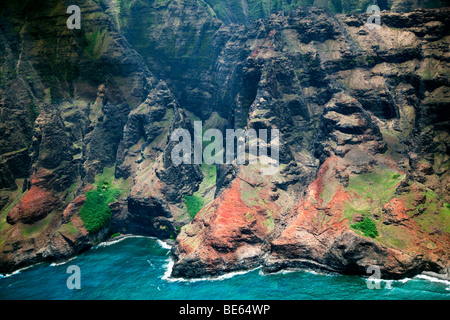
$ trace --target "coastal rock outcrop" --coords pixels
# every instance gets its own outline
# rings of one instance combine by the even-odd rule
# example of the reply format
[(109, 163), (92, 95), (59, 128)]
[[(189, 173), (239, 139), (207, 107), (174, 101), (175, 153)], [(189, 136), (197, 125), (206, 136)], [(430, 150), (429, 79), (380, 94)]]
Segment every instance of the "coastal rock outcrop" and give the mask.
[[(287, 268), (312, 268), (350, 274), (364, 274), (370, 265), (380, 266), (383, 278), (400, 278), (424, 271), (445, 276), (450, 264), (450, 174), (448, 105), (450, 101), (449, 66), (449, 8), (418, 9), (415, 2), (400, 0), (383, 2), (380, 28), (368, 29), (365, 1), (344, 1), (318, 5), (326, 8), (304, 7), (303, 1), (245, 1), (185, 0), (141, 1), (81, 0), (82, 29), (68, 29), (66, 23), (68, 1), (50, 0), (41, 5), (7, 0), (0, 10), (0, 268), (2, 274), (39, 261), (51, 261), (75, 255), (118, 233), (147, 235), (173, 240), (173, 277), (202, 277), (262, 266), (268, 273)], [(185, 129), (195, 141), (194, 121), (202, 121), (202, 133), (213, 128), (225, 133), (227, 129), (279, 129), (279, 163), (274, 175), (263, 175), (265, 164), (213, 164), (203, 163), (175, 165), (170, 157), (176, 142), (169, 138), (176, 129)], [(429, 1), (420, 1), (425, 8), (436, 5)], [(211, 141), (200, 141), (202, 151)]]
[[(447, 119), (435, 120), (433, 114), (440, 108), (428, 109), (426, 97), (437, 88), (446, 87), (448, 83), (445, 77), (436, 77), (447, 64), (443, 47), (436, 46), (436, 39), (416, 31), (429, 27), (431, 33), (437, 32), (428, 11), (417, 11), (404, 15), (384, 13), (381, 21), (388, 21), (377, 31), (365, 31), (364, 16), (348, 15), (332, 18), (321, 10), (297, 11), (260, 22), (257, 30), (268, 30), (249, 46), (254, 49), (244, 69), (244, 91), (254, 89), (248, 117), (241, 117), (249, 127), (280, 128), (284, 142), (289, 141), (285, 156), (281, 157), (283, 184), (277, 181), (256, 183), (261, 176), (256, 169), (237, 167), (237, 177), (221, 195), (199, 213), (191, 223), (183, 228), (176, 242), (173, 276), (196, 277), (262, 266), (265, 271), (271, 272), (286, 268), (311, 268), (350, 274), (365, 274), (369, 266), (378, 265), (384, 278), (400, 278), (417, 274), (425, 270), (445, 270), (449, 265), (448, 214), (447, 193), (439, 191), (446, 186), (448, 171), (439, 165), (441, 177), (432, 172), (437, 162), (425, 160), (438, 154), (447, 159), (446, 152), (431, 136), (438, 133), (448, 144)], [(240, 188), (241, 181), (249, 181), (256, 200), (263, 200), (253, 209), (241, 202), (251, 191)], [(423, 59), (436, 59), (433, 77), (424, 71)], [(270, 229), (259, 230), (270, 214), (273, 218)], [(246, 74), (254, 73), (259, 70), (253, 87), (249, 87), (252, 80)], [(326, 28), (321, 37), (307, 35), (324, 28), (326, 23)], [(449, 25), (443, 14), (438, 20), (444, 25)], [(436, 142), (433, 149), (425, 140)], [(235, 199), (227, 204), (226, 198)], [(395, 25), (404, 29), (391, 29)], [(309, 134), (313, 139), (305, 141)]]

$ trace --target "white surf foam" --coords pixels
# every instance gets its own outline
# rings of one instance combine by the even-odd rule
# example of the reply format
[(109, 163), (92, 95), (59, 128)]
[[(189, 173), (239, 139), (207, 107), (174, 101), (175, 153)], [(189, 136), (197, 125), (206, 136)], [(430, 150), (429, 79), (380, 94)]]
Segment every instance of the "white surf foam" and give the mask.
[(411, 278), (403, 278), (405, 279), (395, 280), (396, 281), (401, 283), (405, 283), (408, 282), (412, 280)]
[(170, 282), (188, 282), (211, 281), (221, 281), (232, 278), (233, 277), (239, 275), (247, 274), (248, 273), (261, 268), (262, 267), (257, 267), (252, 269), (246, 270), (229, 272), (225, 274), (219, 276), (205, 277), (188, 279), (186, 278), (179, 278), (171, 277), (171, 274), (173, 269), (174, 263), (173, 259), (169, 258), (168, 263), (163, 266), (166, 270), (164, 274), (161, 279)]
[(264, 272), (260, 269), (259, 274), (262, 276), (268, 276), (281, 274), (285, 274), (301, 272), (305, 272), (316, 275), (327, 276), (334, 276), (338, 275), (337, 273), (333, 273), (329, 272), (316, 270), (305, 268), (286, 268), (276, 272)]
[(163, 241), (152, 236), (136, 235), (122, 235), (111, 240), (103, 242), (99, 244), (92, 248), (95, 249), (100, 247), (104, 247), (116, 244), (126, 239), (135, 238), (146, 238), (156, 240), (156, 242), (164, 249), (168, 249), (169, 251), (172, 247), (167, 243)]
[(23, 271), (28, 269), (36, 265), (31, 265), (26, 267), (25, 267), (17, 270), (9, 274), (0, 274), (0, 278), (5, 278), (15, 275), (19, 274)]
[(448, 280), (441, 279), (427, 275), (418, 275), (414, 278), (417, 278), (433, 282), (442, 283), (443, 283), (450, 287), (450, 281)]
[[(112, 245), (129, 238), (144, 238), (155, 239), (158, 244), (164, 249), (166, 249), (170, 250), (171, 246), (167, 243), (161, 240), (154, 237), (149, 236), (135, 235), (123, 235), (117, 237), (119, 238), (104, 242), (103, 242), (93, 247), (92, 249), (96, 249), (100, 247), (104, 247)], [(20, 272), (30, 268), (36, 265), (40, 264), (41, 263), (36, 263), (38, 264), (31, 265), (17, 270), (9, 274), (0, 274), (0, 279), (9, 277), (20, 273)], [(63, 265), (77, 258), (77, 256), (75, 256), (71, 258), (60, 262), (54, 262), (49, 265), (53, 267)]]
[(157, 239), (157, 243), (164, 249), (166, 249), (170, 250), (172, 247), (172, 246), (165, 242), (159, 239)]
[(63, 265), (77, 258), (75, 257), (77, 256), (75, 256), (71, 258), (60, 262), (55, 262), (50, 264), (50, 266), (58, 266)]
[(133, 238), (143, 238), (156, 239), (156, 238), (148, 236), (134, 235), (125, 235), (121, 236), (118, 236), (117, 239), (113, 239), (108, 241), (103, 242), (93, 247), (93, 249), (96, 249), (100, 247), (104, 247), (112, 245), (120, 242), (126, 239)]

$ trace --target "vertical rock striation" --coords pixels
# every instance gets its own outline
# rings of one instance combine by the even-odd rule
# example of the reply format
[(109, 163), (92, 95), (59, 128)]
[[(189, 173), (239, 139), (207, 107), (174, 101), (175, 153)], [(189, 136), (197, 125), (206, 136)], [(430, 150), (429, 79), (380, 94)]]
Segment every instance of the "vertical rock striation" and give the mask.
[[(200, 1), (81, 1), (82, 29), (68, 30), (66, 25), (68, 1), (52, 0), (44, 3), (7, 1), (0, 14), (0, 272), (8, 272), (38, 261), (62, 259), (82, 251), (118, 232), (149, 235), (175, 240), (173, 277), (198, 277), (262, 266), (268, 273), (285, 268), (309, 267), (351, 274), (363, 274), (369, 265), (380, 265), (383, 277), (398, 278), (426, 271), (439, 272), (449, 267), (450, 231), (448, 131), (449, 75), (449, 9), (416, 10), (417, 4), (402, 0), (379, 3), (383, 10), (380, 29), (369, 30), (366, 25), (368, 15), (349, 12), (365, 12), (366, 1), (331, 1), (321, 9), (318, 1)], [(175, 143), (168, 138), (175, 129), (184, 128), (194, 137), (193, 122), (202, 120), (205, 129), (280, 129), (280, 166), (276, 175), (262, 176), (262, 165), (173, 165), (170, 156)], [(95, 199), (100, 200), (107, 221), (94, 233), (83, 218)], [(423, 1), (418, 5), (430, 8), (437, 2)]]

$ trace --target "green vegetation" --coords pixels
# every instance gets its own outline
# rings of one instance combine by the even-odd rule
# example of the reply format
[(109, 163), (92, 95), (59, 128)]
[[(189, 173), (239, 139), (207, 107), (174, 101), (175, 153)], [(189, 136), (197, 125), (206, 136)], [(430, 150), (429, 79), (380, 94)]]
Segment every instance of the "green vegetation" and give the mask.
[(287, 11), (302, 6), (311, 6), (314, 4), (314, 0), (293, 0), (289, 1), (279, 0), (248, 0), (244, 1), (238, 0), (225, 1), (221, 0), (202, 0), (197, 2), (204, 7), (209, 7), (208, 11), (211, 15), (219, 17), (223, 21), (227, 23), (232, 22), (238, 22), (242, 23), (251, 21), (257, 19), (268, 17), (273, 12), (283, 10)]
[(63, 224), (58, 230), (60, 233), (64, 234), (68, 234), (75, 235), (78, 233), (78, 229), (74, 226), (73, 225), (71, 221), (66, 224)]
[(86, 35), (87, 45), (84, 50), (87, 55), (92, 59), (96, 59), (100, 58), (100, 57), (108, 45), (110, 41), (110, 37), (108, 33), (107, 34), (107, 29), (105, 29), (101, 31), (97, 30), (94, 32)]
[(450, 206), (448, 203), (442, 202), (441, 198), (434, 192), (430, 189), (427, 189), (421, 193), (425, 196), (425, 202), (418, 205), (414, 207), (413, 204), (414, 199), (410, 199), (414, 194), (411, 195), (407, 200), (407, 206), (411, 209), (408, 213), (424, 231), (428, 232), (432, 232), (434, 230), (439, 230), (450, 233)]
[(111, 186), (119, 190), (122, 197), (126, 197), (130, 193), (132, 185), (132, 178), (125, 179), (121, 178), (119, 179), (115, 179), (115, 168), (113, 167), (104, 167), (103, 172), (100, 176), (96, 175), (95, 181), (106, 181), (111, 183)]
[(361, 204), (365, 204), (369, 207), (376, 208), (380, 208), (390, 200), (394, 195), (397, 185), (405, 178), (405, 174), (400, 175), (399, 173), (387, 168), (378, 168), (373, 172), (363, 173), (359, 175), (353, 176), (350, 178), (347, 190), (359, 196)]
[(363, 235), (374, 238), (379, 235), (377, 228), (377, 222), (371, 219), (369, 215), (376, 214), (381, 214), (381, 208), (393, 198), (398, 185), (405, 177), (405, 175), (386, 167), (378, 167), (373, 171), (351, 176), (346, 191), (352, 195), (352, 203), (344, 203), (343, 217), (351, 221), (355, 215), (361, 215), (364, 217), (363, 221), (350, 225), (351, 228), (361, 231)]
[[(197, 213), (207, 204), (214, 200), (214, 194), (217, 172), (217, 168), (215, 164), (206, 164), (204, 161), (201, 166), (201, 170), (203, 175), (203, 179), (199, 186), (199, 189), (192, 195), (185, 195), (184, 198), (186, 207), (189, 214), (191, 218), (194, 218)], [(213, 113), (213, 115), (206, 122), (202, 128), (202, 136), (199, 138), (202, 138), (205, 131), (209, 128), (217, 126), (223, 125), (224, 118), (219, 117), (217, 113)], [(202, 149), (206, 148), (211, 142), (205, 141), (202, 140)], [(194, 121), (200, 121), (200, 119), (193, 114), (189, 114), (193, 122)]]
[(118, 232), (113, 234), (109, 237), (112, 239), (120, 235), (120, 233)]
[(264, 223), (264, 224), (268, 230), (273, 230), (275, 225), (275, 224), (272, 212), (270, 210), (268, 213), (268, 216)]
[(217, 170), (215, 165), (210, 165), (203, 163), (201, 168), (203, 175), (203, 180), (199, 186), (199, 190), (190, 196), (188, 195), (184, 195), (185, 203), (189, 214), (193, 219), (197, 213), (207, 204), (212, 201), (214, 196), (213, 189), (215, 185), (216, 179), (216, 170)]
[(30, 225), (28, 224), (20, 224), (19, 228), (20, 228), (22, 236), (26, 237), (26, 238), (38, 236), (41, 232), (41, 231), (45, 229), (54, 216), (55, 215), (55, 211), (53, 211), (49, 214), (43, 219), (35, 223)]
[(350, 13), (354, 12), (361, 13), (366, 11), (368, 7), (368, 6), (372, 4), (372, 0), (342, 0), (341, 3), (342, 8), (342, 12), (336, 12), (339, 13)]
[(241, 182), (241, 200), (249, 207), (258, 206), (256, 205), (262, 206), (265, 204), (263, 200), (258, 194), (259, 188), (255, 188), (250, 186), (246, 183), (245, 182)]
[(322, 194), (320, 195), (320, 199), (322, 199), (322, 206), (326, 206), (333, 198), (336, 192), (337, 186), (337, 185), (335, 182), (334, 184), (330, 183), (325, 185), (324, 186)]
[(28, 149), (27, 148), (26, 146), (25, 148), (21, 148), (21, 149), (5, 153), (1, 155), (1, 156), (5, 157), (13, 155), (19, 153), (23, 152)]
[[(93, 233), (97, 232), (106, 225), (111, 215), (111, 211), (108, 204), (115, 201), (120, 196), (126, 197), (129, 193), (131, 189), (131, 179), (115, 179), (114, 176), (115, 171), (114, 167), (105, 167), (101, 175), (97, 175), (95, 178), (95, 189), (85, 193), (87, 199), (83, 206), (80, 209), (80, 216), (88, 232)], [(80, 186), (80, 181), (76, 181), (65, 191), (66, 195), (66, 202), (68, 203), (74, 199), (76, 189)], [(60, 232), (65, 233), (76, 233), (77, 229), (70, 223), (61, 226)]]
[(364, 235), (369, 237), (374, 238), (379, 235), (375, 222), (368, 216), (366, 215), (362, 221), (356, 223), (351, 225), (353, 229), (362, 231)]
[(5, 243), (10, 234), (13, 230), (12, 228), (9, 228), (8, 231), (0, 233), (0, 247)]
[(80, 216), (84, 223), (86, 230), (91, 233), (97, 232), (105, 226), (111, 217), (111, 211), (108, 204), (114, 201), (119, 195), (120, 191), (112, 186), (110, 182), (106, 180), (100, 180), (97, 184), (97, 188), (86, 193), (86, 201), (80, 210)]
[(329, 2), (330, 8), (333, 12), (340, 13), (342, 12), (342, 1), (340, 0), (330, 0), (330, 4)]
[(204, 163), (203, 165), (202, 163), (202, 170), (204, 177), (201, 187), (203, 188), (203, 187), (207, 188), (210, 187), (215, 184), (217, 172), (217, 169), (215, 165), (209, 165)]
[[(9, 194), (10, 201), (0, 210), (0, 248), (4, 244), (6, 240), (10, 235), (14, 228), (6, 222), (6, 218), (9, 213), (12, 209), (20, 200), (24, 196), (26, 192), (22, 192), (23, 188), (24, 179), (16, 179), (17, 189)], [(5, 191), (0, 191), (0, 194), (5, 193)]]
[(356, 213), (357, 214), (364, 215), (368, 213), (368, 210), (366, 209), (359, 210), (354, 208), (350, 203), (346, 202), (344, 204), (343, 212), (343, 216), (340, 221), (344, 219), (348, 219), (350, 221)]
[(392, 175), (392, 179), (395, 180), (397, 180), (400, 176), (400, 174), (399, 173), (395, 173)]
[(38, 106), (32, 102), (28, 105), (28, 109), (27, 110), (30, 117), (32, 121), (33, 123), (39, 115), (40, 111), (40, 110), (39, 106)]
[(427, 58), (425, 59), (424, 59), (420, 68), (417, 73), (424, 79), (429, 80), (435, 79), (438, 75), (439, 77), (439, 68), (440, 64), (439, 60), (438, 60), (431, 58)]
[(73, 183), (72, 184), (66, 191), (66, 196), (65, 200), (67, 203), (72, 202), (75, 196), (75, 192), (78, 187), (79, 187), (80, 183), (80, 181), (78, 180)]
[[(23, 188), (24, 179), (16, 179), (16, 183), (17, 187), (15, 191), (11, 192), (9, 198), (14, 200), (10, 200), (9, 203), (4, 206), (0, 211), (1, 212), (0, 217), (0, 231), (2, 230), (6, 223), (6, 217), (16, 204), (21, 200), (28, 190), (24, 192), (22, 192)], [(4, 191), (0, 191), (2, 193), (4, 193)]]
[(185, 202), (189, 214), (193, 219), (197, 213), (203, 208), (203, 199), (195, 194), (191, 196), (186, 195), (184, 196)]
[(162, 6), (166, 5), (171, 1), (169, 0), (155, 0), (154, 3), (155, 6)]

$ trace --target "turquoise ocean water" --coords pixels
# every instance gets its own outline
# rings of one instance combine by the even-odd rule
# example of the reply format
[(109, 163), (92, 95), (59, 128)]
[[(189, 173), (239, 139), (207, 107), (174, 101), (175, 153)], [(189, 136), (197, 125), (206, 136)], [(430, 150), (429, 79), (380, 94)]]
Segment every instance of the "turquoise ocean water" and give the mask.
[[(144, 237), (131, 237), (100, 245), (65, 263), (56, 264), (42, 263), (9, 275), (0, 276), (0, 299), (263, 299), (280, 299), (284, 300), (297, 299), (450, 299), (450, 282), (420, 276), (399, 281), (382, 281), (380, 290), (368, 289), (366, 279), (356, 276), (330, 275), (307, 271), (287, 271), (268, 275), (262, 274), (260, 269), (239, 273), (231, 274), (214, 279), (190, 280), (175, 280), (168, 278), (171, 262), (168, 247), (158, 240)], [(81, 272), (81, 289), (69, 290), (65, 282), (72, 275), (67, 273), (67, 268), (71, 265), (77, 265)]]

